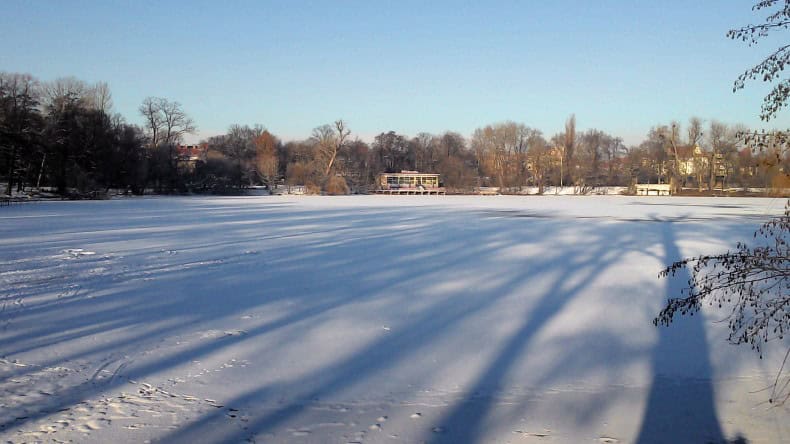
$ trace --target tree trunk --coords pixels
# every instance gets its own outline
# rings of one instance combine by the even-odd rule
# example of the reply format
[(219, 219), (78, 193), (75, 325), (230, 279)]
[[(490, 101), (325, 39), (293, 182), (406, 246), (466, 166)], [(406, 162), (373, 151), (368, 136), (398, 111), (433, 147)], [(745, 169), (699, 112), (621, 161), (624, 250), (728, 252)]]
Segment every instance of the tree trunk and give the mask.
[(337, 154), (337, 150), (335, 149), (332, 153), (328, 164), (326, 169), (324, 173), (325, 178), (329, 179), (328, 178), (330, 173)]
[(44, 153), (41, 164), (36, 184), (36, 188), (40, 190), (40, 184), (44, 169), (46, 157), (46, 153)]
[(16, 152), (17, 150), (16, 145), (12, 145), (11, 151), (8, 157), (8, 180), (6, 192), (7, 195), (11, 196), (14, 186), (14, 175)]

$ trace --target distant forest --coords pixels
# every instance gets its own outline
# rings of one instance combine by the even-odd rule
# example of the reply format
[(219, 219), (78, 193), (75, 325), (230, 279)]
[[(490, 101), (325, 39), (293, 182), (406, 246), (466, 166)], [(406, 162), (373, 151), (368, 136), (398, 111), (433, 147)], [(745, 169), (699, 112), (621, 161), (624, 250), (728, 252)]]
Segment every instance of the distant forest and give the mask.
[(44, 188), (65, 197), (101, 194), (113, 189), (133, 194), (154, 193), (240, 193), (252, 186), (304, 185), (308, 192), (334, 194), (363, 193), (373, 190), (376, 174), (406, 170), (439, 173), (448, 192), (468, 192), (480, 187), (498, 187), (501, 192), (521, 192), (529, 186), (541, 193), (546, 186), (575, 186), (581, 191), (603, 186), (630, 187), (637, 183), (669, 183), (677, 190), (683, 188), (701, 191), (750, 187), (790, 189), (790, 161), (785, 134), (756, 137), (744, 126), (692, 118), (687, 122), (658, 122), (638, 146), (625, 146), (620, 138), (597, 129), (577, 131), (575, 116), (569, 116), (561, 133), (548, 136), (539, 129), (511, 121), (490, 124), (476, 129), (469, 139), (451, 130), (442, 134), (421, 133), (411, 137), (391, 131), (380, 132), (370, 144), (355, 137), (347, 122), (341, 120), (316, 127), (307, 140), (285, 142), (261, 125), (231, 125), (226, 133), (189, 146), (182, 145), (185, 135), (196, 133), (196, 125), (179, 102), (157, 97), (146, 98), (138, 109), (144, 125), (129, 124), (123, 115), (113, 113), (111, 93), (106, 83), (88, 84), (72, 77), (43, 83), (28, 74), (0, 73), (0, 190), (7, 195)]

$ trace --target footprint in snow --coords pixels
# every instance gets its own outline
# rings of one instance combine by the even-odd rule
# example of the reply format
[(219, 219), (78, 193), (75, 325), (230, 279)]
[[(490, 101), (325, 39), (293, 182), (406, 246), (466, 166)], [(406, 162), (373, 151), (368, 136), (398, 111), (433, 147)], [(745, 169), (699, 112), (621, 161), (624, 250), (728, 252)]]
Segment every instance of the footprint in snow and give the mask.
[(70, 255), (70, 256), (75, 258), (80, 256), (84, 256), (95, 255), (96, 253), (91, 251), (87, 251), (83, 249), (78, 248), (76, 249), (69, 249), (63, 250), (63, 253)]
[(545, 432), (531, 432), (519, 430), (517, 430), (512, 433), (520, 434), (526, 436), (530, 436), (540, 438), (545, 438), (550, 436), (550, 431), (548, 430), (543, 431)]

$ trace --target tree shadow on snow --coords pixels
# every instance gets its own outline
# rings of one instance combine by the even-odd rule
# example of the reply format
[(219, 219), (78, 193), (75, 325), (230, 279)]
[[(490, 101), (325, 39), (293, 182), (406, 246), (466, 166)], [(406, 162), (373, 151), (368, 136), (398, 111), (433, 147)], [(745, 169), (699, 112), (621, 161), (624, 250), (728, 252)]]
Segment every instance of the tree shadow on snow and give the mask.
[[(190, 346), (156, 360), (125, 365), (120, 376), (137, 380), (209, 355), (217, 351), (310, 319), (347, 304), (354, 303), (381, 289), (417, 280), (433, 270), (393, 274), (377, 280), (365, 279), (387, 271), (372, 258), (396, 254), (402, 245), (420, 243), (427, 249), (432, 249), (430, 235), (439, 236), (441, 228), (431, 227), (428, 238), (413, 239), (415, 235), (398, 231), (383, 231), (377, 228), (398, 219), (406, 222), (410, 219), (389, 209), (349, 218), (345, 211), (306, 212), (307, 220), (323, 225), (335, 219), (344, 223), (333, 230), (358, 232), (360, 237), (339, 245), (331, 239), (333, 229), (315, 230), (322, 237), (315, 241), (307, 241), (296, 247), (288, 243), (288, 250), (257, 257), (252, 262), (231, 264), (235, 267), (246, 267), (248, 272), (240, 274), (222, 267), (166, 273), (154, 268), (124, 278), (135, 281), (143, 275), (147, 279), (168, 278), (180, 281), (176, 294), (137, 295), (134, 290), (118, 291), (98, 299), (70, 298), (51, 304), (32, 305), (19, 312), (18, 322), (35, 319), (48, 322), (33, 322), (23, 331), (4, 336), (2, 342), (3, 355), (13, 355), (49, 346), (57, 346), (60, 342), (99, 335), (121, 329), (129, 330), (126, 334), (103, 341), (90, 349), (68, 350), (37, 363), (38, 369), (105, 354), (103, 368), (109, 360), (123, 361), (116, 351), (175, 335), (192, 326), (248, 311), (287, 299), (301, 299), (293, 294), (295, 287), (310, 280), (304, 265), (295, 261), (280, 268), (282, 273), (274, 277), (250, 272), (264, 270), (266, 261), (291, 256), (308, 256), (350, 281), (340, 290), (330, 288), (319, 300), (304, 300), (294, 309), (279, 317), (247, 331), (245, 335)], [(97, 394), (120, 386), (126, 382), (123, 377), (98, 386), (93, 379), (60, 391), (51, 404), (44, 406), (25, 404), (17, 407), (18, 415), (9, 409), (0, 429), (13, 425), (20, 426)], [(478, 248), (466, 248), (462, 254), (450, 255), (446, 248), (436, 248), (426, 259), (450, 267), (461, 261), (477, 260), (485, 253)], [(110, 232), (91, 237), (91, 243), (125, 241), (128, 234), (114, 235)], [(98, 292), (126, 283), (107, 281), (92, 289)], [(275, 294), (258, 297), (249, 294), (250, 283), (262, 288), (261, 292)], [(48, 283), (40, 288), (27, 289), (30, 296), (54, 290)], [(169, 321), (152, 328), (140, 328), (152, 319)], [(227, 242), (217, 242), (211, 247), (219, 252), (232, 245)], [(4, 380), (29, 371), (21, 368), (2, 376)], [(207, 288), (222, 291), (221, 304)], [(183, 310), (190, 307), (197, 308), (202, 305), (213, 305), (207, 310)], [(432, 315), (420, 320), (419, 324), (429, 325)], [(235, 240), (234, 230), (229, 227), (227, 237)], [(217, 218), (204, 215), (202, 219), (211, 221)], [(290, 217), (285, 217), (284, 224), (293, 223)], [(444, 316), (451, 322), (452, 311)], [(195, 242), (205, 249), (206, 242)], [(252, 237), (259, 238), (259, 233), (251, 233)], [(226, 214), (221, 217), (238, 220)], [(227, 281), (228, 273), (235, 282)], [(57, 248), (68, 245), (58, 242)]]
[[(651, 360), (652, 382), (636, 443), (696, 442), (720, 443), (725, 441), (716, 409), (710, 355), (702, 313), (693, 316), (678, 317), (670, 327), (658, 327), (658, 342), (654, 348)], [(668, 265), (683, 258), (677, 245), (672, 223), (661, 224), (661, 236), (665, 254), (664, 263)], [(681, 288), (687, 283), (690, 277), (687, 270), (666, 280), (666, 299), (679, 297)], [(696, 376), (692, 379), (682, 376), (690, 370)]]
[[(65, 342), (121, 332), (91, 346), (61, 352), (37, 363), (43, 367), (84, 359), (114, 371), (120, 377), (98, 384), (93, 379), (67, 388), (49, 405), (22, 404), (0, 418), (0, 430), (27, 424), (80, 401), (122, 387), (129, 379), (144, 380), (234, 347), (278, 341), (281, 348), (302, 340), (313, 323), (327, 322), (330, 313), (370, 302), (381, 303), (398, 325), (389, 334), (377, 336), (353, 351), (297, 377), (261, 384), (222, 403), (236, 407), (267, 403), (275, 405), (239, 429), (217, 426), (227, 412), (222, 408), (204, 415), (160, 438), (165, 442), (236, 442), (273, 432), (308, 411), (313, 401), (337, 397), (367, 382), (385, 377), (396, 368), (408, 368), (424, 380), (476, 351), (469, 347), (456, 357), (442, 356), (436, 368), (415, 368), (424, 351), (450, 337), (464, 337), (464, 326), (523, 297), (532, 299), (512, 332), (496, 342), (491, 357), (435, 423), (423, 425), (424, 439), (431, 442), (485, 442), (496, 419), (489, 418), (497, 405), (496, 392), (506, 389), (534, 349), (536, 337), (625, 254), (637, 253), (656, 242), (663, 246), (665, 264), (681, 258), (671, 221), (623, 232), (624, 222), (586, 226), (574, 220), (495, 218), (483, 220), (447, 209), (369, 207), (358, 209), (291, 209), (283, 206), (214, 204), (196, 200), (155, 202), (161, 224), (181, 227), (180, 255), (169, 257), (159, 250), (170, 248), (174, 231), (148, 232), (144, 216), (132, 223), (140, 232), (115, 232), (111, 216), (101, 220), (90, 242), (99, 246), (148, 241), (143, 247), (129, 248), (125, 259), (139, 266), (117, 279), (97, 280), (80, 295), (24, 308), (16, 322), (30, 322), (25, 328), (0, 335), (0, 351), (7, 356), (43, 350)], [(658, 342), (650, 353), (652, 380), (637, 442), (719, 442), (724, 439), (715, 407), (709, 352), (701, 317), (696, 316), (658, 330)], [(625, 368), (645, 352), (602, 330), (586, 337), (569, 337), (559, 344), (555, 367), (540, 380), (542, 386), (573, 377), (576, 372)], [(128, 356), (167, 338), (187, 336), (223, 320), (271, 310), (277, 314), (238, 335), (211, 341), (195, 341), (162, 356), (129, 362)], [(461, 278), (483, 263), (490, 279), (485, 288), (459, 288), (414, 304), (392, 296), (393, 291), (416, 291), (415, 299), (436, 279)], [(577, 422), (591, 422), (611, 401), (593, 396), (572, 415)], [(503, 261), (502, 254), (513, 246), (543, 245), (549, 241), (555, 248)], [(42, 252), (71, 246), (68, 234), (80, 228), (74, 221), (63, 233), (36, 247)], [(169, 217), (167, 207), (173, 203), (201, 211), (189, 217)], [(172, 281), (176, 286), (148, 287), (157, 290), (140, 293), (140, 279)], [(44, 283), (26, 290), (29, 297), (53, 291), (60, 283)], [(685, 279), (681, 276), (667, 283), (666, 297), (675, 296)], [(192, 254), (217, 261), (215, 265), (191, 267)], [(595, 341), (606, 342), (606, 360), (592, 355)], [(531, 407), (523, 402), (510, 412), (515, 419)], [(544, 290), (528, 291), (531, 281), (547, 280)], [(27, 371), (19, 369), (0, 377), (0, 382)], [(696, 378), (677, 378), (691, 366)], [(261, 249), (248, 256), (242, 250), (252, 245)], [(433, 426), (441, 426), (444, 433), (433, 433)], [(287, 302), (295, 303), (286, 310), (280, 308)], [(573, 232), (571, 241), (561, 238)]]

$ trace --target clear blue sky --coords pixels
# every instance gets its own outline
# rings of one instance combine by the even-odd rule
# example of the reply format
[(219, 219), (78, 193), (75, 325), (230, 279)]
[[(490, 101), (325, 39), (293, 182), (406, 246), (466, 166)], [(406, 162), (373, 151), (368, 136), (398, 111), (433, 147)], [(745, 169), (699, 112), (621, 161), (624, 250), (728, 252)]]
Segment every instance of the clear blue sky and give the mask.
[[(763, 128), (757, 117), (767, 86), (755, 82), (733, 95), (733, 79), (778, 46), (778, 39), (753, 47), (725, 38), (727, 29), (760, 20), (746, 0), (659, 1), (515, 1), (511, 2), (379, 1), (60, 1), (5, 0), (0, 18), (0, 70), (29, 73), (45, 81), (69, 75), (91, 82), (107, 81), (113, 94), (115, 109), (132, 122), (141, 123), (136, 109), (147, 95), (178, 100), (197, 123), (203, 137), (224, 132), (230, 124), (261, 124), (285, 140), (307, 138), (314, 127), (343, 117), (354, 133), (367, 141), (381, 131), (393, 130), (411, 136), (422, 131), (436, 133), (454, 129), (467, 137), (475, 128), (507, 119), (541, 129), (548, 136), (560, 131), (566, 118), (574, 112), (580, 129), (597, 128), (624, 138), (628, 144), (638, 143), (651, 126), (675, 119), (685, 122), (692, 115)], [(790, 115), (786, 110), (767, 126), (788, 127)]]

